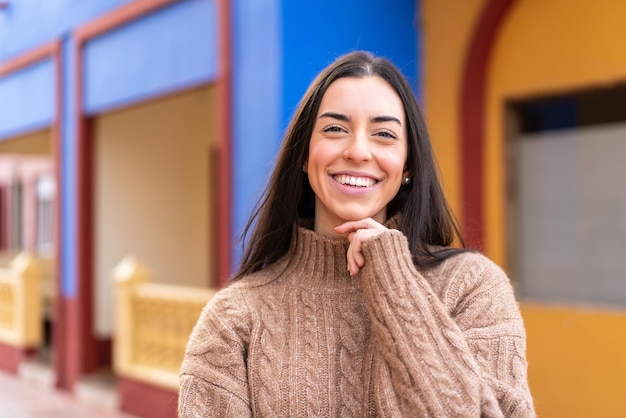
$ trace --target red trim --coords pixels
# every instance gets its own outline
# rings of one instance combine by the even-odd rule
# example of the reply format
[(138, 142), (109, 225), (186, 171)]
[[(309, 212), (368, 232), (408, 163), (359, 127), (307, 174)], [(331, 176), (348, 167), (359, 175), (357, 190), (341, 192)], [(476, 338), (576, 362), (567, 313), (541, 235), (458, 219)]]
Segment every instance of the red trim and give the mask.
[(0, 64), (0, 77), (2, 77), (27, 67), (47, 58), (54, 58), (58, 56), (59, 43), (55, 41), (41, 46)]
[(216, 215), (217, 227), (216, 265), (217, 281), (216, 285), (221, 287), (226, 284), (231, 272), (231, 253), (232, 249), (231, 240), (231, 177), (231, 123), (232, 119), (231, 108), (232, 87), (231, 82), (231, 29), (230, 0), (219, 0), (218, 4), (219, 40), (219, 73), (217, 86), (218, 90), (218, 129), (219, 147), (217, 163), (217, 211)]
[(0, 187), (0, 251), (5, 251), (8, 247), (8, 233), (7, 229), (8, 223), (8, 203), (6, 186), (2, 184)]
[(118, 391), (120, 399), (120, 409), (125, 412), (142, 417), (161, 418), (177, 418), (177, 406), (178, 396), (176, 392), (165, 390), (131, 379), (120, 377), (118, 379)]
[(469, 47), (464, 70), (460, 103), (461, 109), (461, 121), (460, 128), (462, 165), (462, 199), (463, 203), (462, 218), (462, 225), (465, 242), (468, 246), (479, 249), (484, 249), (484, 157), (484, 135), (485, 113), (486, 77), (488, 62), (497, 32), (507, 13), (516, 0), (489, 0), (478, 22)]
[(95, 371), (100, 364), (99, 345), (93, 329), (93, 148), (93, 137), (92, 121), (83, 113), (83, 47), (86, 42), (178, 0), (138, 0), (120, 7), (77, 28), (74, 33), (75, 45), (75, 76), (76, 108), (73, 118), (76, 124), (77, 140), (76, 158), (77, 174), (76, 182), (77, 192), (77, 250), (76, 264), (78, 297), (68, 319), (73, 332), (66, 331), (65, 337), (71, 358), (66, 356), (67, 363), (72, 361), (78, 364), (78, 370), (66, 363), (67, 376), (62, 386), (71, 388), (81, 374)]
[(81, 375), (81, 359), (82, 347), (80, 339), (75, 336), (79, 335), (80, 323), (80, 312), (77, 298), (69, 299), (62, 297), (56, 302), (55, 313), (63, 315), (63, 322), (60, 323), (61, 327), (57, 326), (58, 321), (55, 317), (54, 334), (54, 345), (53, 349), (55, 365), (55, 369), (57, 372), (57, 379), (56, 386), (63, 389), (72, 390), (75, 384), (79, 379)]
[(108, 337), (109, 338), (98, 338), (96, 342), (97, 343), (96, 356), (96, 363), (98, 367), (110, 367), (112, 363), (112, 338)]
[(88, 40), (99, 36), (135, 20), (136, 19), (180, 0), (136, 0), (120, 7), (89, 22), (75, 30), (74, 35), (75, 39), (81, 44)]
[(33, 348), (20, 348), (0, 343), (0, 370), (16, 375), (18, 374), (19, 364), (23, 362), (27, 358), (35, 354), (37, 349)]

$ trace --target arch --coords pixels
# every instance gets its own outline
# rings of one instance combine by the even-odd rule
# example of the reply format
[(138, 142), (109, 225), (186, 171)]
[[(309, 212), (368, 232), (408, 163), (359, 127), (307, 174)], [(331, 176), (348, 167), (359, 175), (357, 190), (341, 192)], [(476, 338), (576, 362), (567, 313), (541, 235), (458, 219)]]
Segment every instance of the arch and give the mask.
[(511, 7), (518, 0), (488, 0), (479, 19), (468, 49), (463, 74), (461, 89), (460, 111), (461, 119), (460, 123), (461, 151), (461, 184), (462, 208), (461, 223), (463, 235), (467, 246), (481, 250), (484, 250), (484, 160), (483, 156), (484, 152), (486, 80), (487, 67), (496, 35), (504, 19)]

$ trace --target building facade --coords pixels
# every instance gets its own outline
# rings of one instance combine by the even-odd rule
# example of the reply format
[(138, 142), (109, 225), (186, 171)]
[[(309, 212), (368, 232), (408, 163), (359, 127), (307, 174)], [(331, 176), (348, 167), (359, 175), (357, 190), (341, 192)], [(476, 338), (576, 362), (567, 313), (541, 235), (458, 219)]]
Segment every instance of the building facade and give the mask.
[[(54, 250), (46, 255), (52, 262), (54, 294), (49, 363), (55, 386), (71, 392), (85, 377), (111, 366), (115, 331), (115, 290), (111, 273), (123, 258), (131, 254), (149, 267), (156, 283), (201, 287), (224, 285), (239, 256), (237, 239), (268, 174), (290, 116), (313, 77), (340, 54), (362, 48), (387, 57), (402, 68), (419, 95), (419, 5), (412, 0), (389, 3), (378, 1), (317, 2), (198, 0), (56, 0), (46, 1), (0, 1), (0, 157), (22, 151), (31, 158), (48, 160), (54, 185)], [(3, 369), (14, 371), (40, 347), (15, 347), (0, 343)], [(120, 388), (122, 399), (155, 396), (173, 397), (169, 392), (124, 378)], [(123, 407), (135, 413), (156, 416), (146, 408), (122, 402)], [(170, 401), (161, 413), (174, 413)]]
[(623, 352), (626, 347), (626, 265), (621, 254), (626, 244), (626, 194), (617, 179), (624, 178), (625, 110), (626, 55), (620, 45), (626, 34), (621, 21), (626, 14), (622, 1), (502, 0), (446, 1), (426, 0), (422, 1), (423, 77), (424, 105), (449, 198), (462, 226), (468, 244), (482, 249), (509, 272), (520, 301), (528, 336), (529, 379), (538, 415), (559, 417), (616, 416), (621, 414), (620, 400), (626, 371)]
[[(621, 184), (626, 133), (626, 55), (623, 51), (625, 4), (616, 0), (468, 0), (328, 1), (306, 2), (271, 0), (9, 0), (0, 2), (0, 248), (8, 252), (27, 250), (47, 258), (52, 283), (44, 320), (49, 323), (50, 366), (55, 386), (71, 392), (85, 378), (111, 365), (117, 329), (112, 272), (125, 257), (132, 255), (149, 267), (156, 283), (203, 288), (222, 286), (239, 258), (237, 238), (269, 173), (289, 118), (314, 75), (340, 54), (361, 48), (387, 57), (403, 70), (423, 105), (448, 198), (461, 223), (467, 245), (480, 249), (509, 272), (518, 294), (527, 329), (530, 384), (539, 416), (617, 416), (626, 371), (626, 259), (621, 254), (626, 244), (626, 197)], [(125, 376), (120, 379), (121, 408), (143, 416), (174, 416), (175, 392)], [(0, 367), (12, 371), (42, 347), (0, 345)]]

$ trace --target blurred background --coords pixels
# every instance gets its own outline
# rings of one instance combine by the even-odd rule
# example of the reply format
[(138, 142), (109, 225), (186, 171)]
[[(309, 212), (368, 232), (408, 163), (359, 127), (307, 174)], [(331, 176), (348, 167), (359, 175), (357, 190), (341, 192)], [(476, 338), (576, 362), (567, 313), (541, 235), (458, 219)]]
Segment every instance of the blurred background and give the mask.
[(0, 0), (0, 369), (18, 378), (144, 417), (174, 417), (178, 378), (185, 342), (203, 304), (226, 282), (239, 257), (238, 235), (267, 179), (289, 118), (314, 75), (341, 54), (361, 48), (389, 58), (406, 74), (425, 113), (447, 196), (460, 222), (467, 245), (482, 250), (509, 273), (519, 298), (528, 333), (529, 379), (538, 414), (543, 417), (624, 417), (620, 401), (626, 388), (626, 168), (626, 24), (626, 3), (619, 0), (319, 0), (315, 2), (268, 0)]

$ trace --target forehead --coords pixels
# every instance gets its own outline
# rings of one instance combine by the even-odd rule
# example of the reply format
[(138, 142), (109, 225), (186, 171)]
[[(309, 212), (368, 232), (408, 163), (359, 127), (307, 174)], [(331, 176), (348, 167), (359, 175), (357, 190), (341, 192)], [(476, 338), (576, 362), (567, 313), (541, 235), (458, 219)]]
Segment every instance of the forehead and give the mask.
[(394, 116), (404, 122), (404, 106), (399, 96), (390, 84), (381, 78), (376, 76), (369, 76), (364, 78), (346, 77), (334, 81), (328, 88), (323, 97), (318, 111), (318, 115), (324, 112), (329, 111), (340, 112), (355, 116), (364, 115), (371, 117), (385, 115)]

